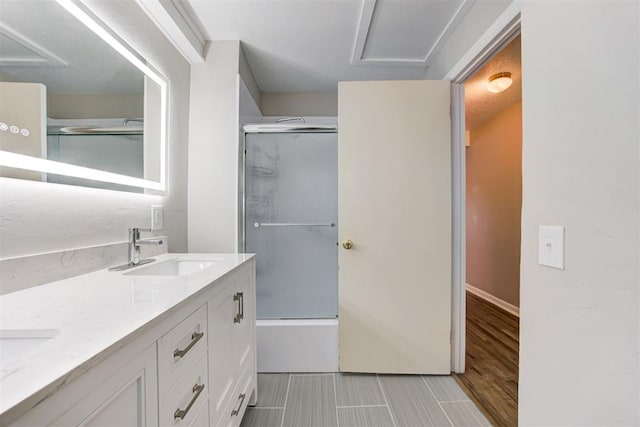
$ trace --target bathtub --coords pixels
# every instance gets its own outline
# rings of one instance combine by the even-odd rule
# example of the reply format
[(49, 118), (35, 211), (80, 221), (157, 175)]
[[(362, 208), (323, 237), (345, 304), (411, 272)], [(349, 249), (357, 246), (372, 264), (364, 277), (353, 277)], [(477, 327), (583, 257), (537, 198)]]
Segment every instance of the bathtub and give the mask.
[(338, 362), (338, 319), (305, 319), (263, 320), (258, 319), (256, 323), (257, 347), (257, 364), (258, 372), (337, 372), (339, 367)]

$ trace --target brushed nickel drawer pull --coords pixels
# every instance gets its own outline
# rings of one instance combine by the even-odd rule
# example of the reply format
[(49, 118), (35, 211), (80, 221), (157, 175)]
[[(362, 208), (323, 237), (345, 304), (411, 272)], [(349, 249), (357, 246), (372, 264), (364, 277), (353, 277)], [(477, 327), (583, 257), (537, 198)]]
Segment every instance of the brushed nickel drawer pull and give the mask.
[(243, 393), (239, 395), (238, 399), (240, 399), (240, 402), (237, 408), (237, 409), (232, 410), (231, 415), (231, 416), (235, 416), (239, 415), (243, 402), (247, 394)]
[(235, 316), (234, 317), (234, 323), (240, 323), (243, 318), (243, 293), (241, 292), (237, 292), (233, 297), (234, 302), (238, 302), (237, 312)]
[(183, 420), (203, 390), (204, 390), (205, 386), (204, 384), (199, 384), (195, 383), (192, 390), (194, 394), (192, 398), (187, 406), (184, 410), (178, 409), (174, 412), (174, 420), (179, 419)]
[(192, 336), (191, 337), (192, 341), (182, 350), (178, 349), (174, 350), (174, 359), (184, 357), (195, 345), (204, 335), (204, 332), (193, 332)]

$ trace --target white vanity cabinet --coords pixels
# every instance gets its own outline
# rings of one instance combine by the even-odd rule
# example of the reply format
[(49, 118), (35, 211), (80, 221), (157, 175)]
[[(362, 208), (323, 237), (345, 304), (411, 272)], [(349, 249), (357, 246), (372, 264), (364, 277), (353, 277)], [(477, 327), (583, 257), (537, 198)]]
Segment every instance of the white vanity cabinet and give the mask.
[(253, 271), (244, 270), (230, 278), (229, 283), (220, 294), (208, 302), (209, 335), (211, 342), (209, 353), (210, 381), (211, 385), (210, 398), (211, 425), (222, 426), (239, 425), (250, 399), (254, 404), (256, 396), (252, 393), (256, 388), (255, 325), (255, 292)]
[(169, 311), (159, 320), (142, 331), (135, 331), (132, 338), (98, 363), (76, 375), (71, 374), (49, 395), (9, 425), (14, 426), (56, 425), (63, 426), (181, 426), (189, 427), (220, 426), (238, 426), (250, 401), (255, 404), (257, 388), (255, 341), (255, 263), (251, 257)]
[(108, 359), (57, 392), (13, 423), (11, 427), (56, 426), (152, 426), (158, 425), (158, 393), (156, 347), (155, 343), (129, 361), (121, 351), (112, 359)]
[[(159, 419), (160, 425), (166, 426), (181, 425), (191, 426), (199, 418), (204, 418), (204, 422), (208, 423), (208, 408), (209, 380), (207, 360), (208, 341), (207, 326), (207, 305), (205, 304), (176, 326), (158, 341), (159, 382), (160, 398)], [(200, 414), (204, 409), (205, 415)]]

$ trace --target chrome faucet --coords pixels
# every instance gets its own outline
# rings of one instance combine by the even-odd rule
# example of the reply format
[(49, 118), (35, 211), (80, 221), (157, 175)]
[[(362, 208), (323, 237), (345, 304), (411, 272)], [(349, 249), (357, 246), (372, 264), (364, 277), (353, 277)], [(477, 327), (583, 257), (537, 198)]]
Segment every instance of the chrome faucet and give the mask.
[(129, 265), (135, 266), (148, 263), (154, 261), (154, 259), (150, 259), (140, 260), (140, 245), (161, 245), (164, 243), (162, 239), (154, 239), (140, 240), (140, 232), (151, 232), (151, 229), (135, 228), (129, 228)]
[(154, 258), (140, 259), (140, 245), (164, 245), (164, 239), (152, 239), (140, 240), (140, 232), (151, 232), (151, 229), (139, 228), (129, 228), (128, 255), (128, 263), (123, 265), (108, 269), (114, 271), (119, 271), (156, 261)]

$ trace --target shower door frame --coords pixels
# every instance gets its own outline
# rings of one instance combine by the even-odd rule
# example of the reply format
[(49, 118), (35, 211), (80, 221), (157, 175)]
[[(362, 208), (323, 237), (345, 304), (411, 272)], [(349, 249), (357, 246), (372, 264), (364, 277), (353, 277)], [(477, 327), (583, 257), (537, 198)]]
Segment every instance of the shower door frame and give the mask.
[[(237, 219), (238, 225), (238, 252), (246, 252), (246, 240), (245, 217), (246, 209), (245, 196), (246, 192), (245, 183), (246, 161), (246, 136), (249, 132), (250, 134), (263, 133), (279, 133), (283, 134), (292, 133), (332, 133), (337, 134), (338, 130), (337, 125), (291, 125), (267, 124), (247, 124), (242, 126), (241, 139), (239, 143), (238, 187), (238, 215)], [(251, 129), (249, 131), (245, 130), (247, 126)]]
[[(238, 230), (238, 252), (245, 252), (246, 246), (245, 213), (245, 174), (247, 163), (247, 133), (338, 133), (338, 125), (289, 125), (285, 126), (276, 124), (261, 123), (256, 125), (248, 124), (242, 126), (241, 136), (238, 146), (238, 216), (236, 219), (239, 225), (235, 228)], [(246, 131), (245, 126), (255, 127), (256, 129), (264, 127), (264, 131), (254, 130)]]

